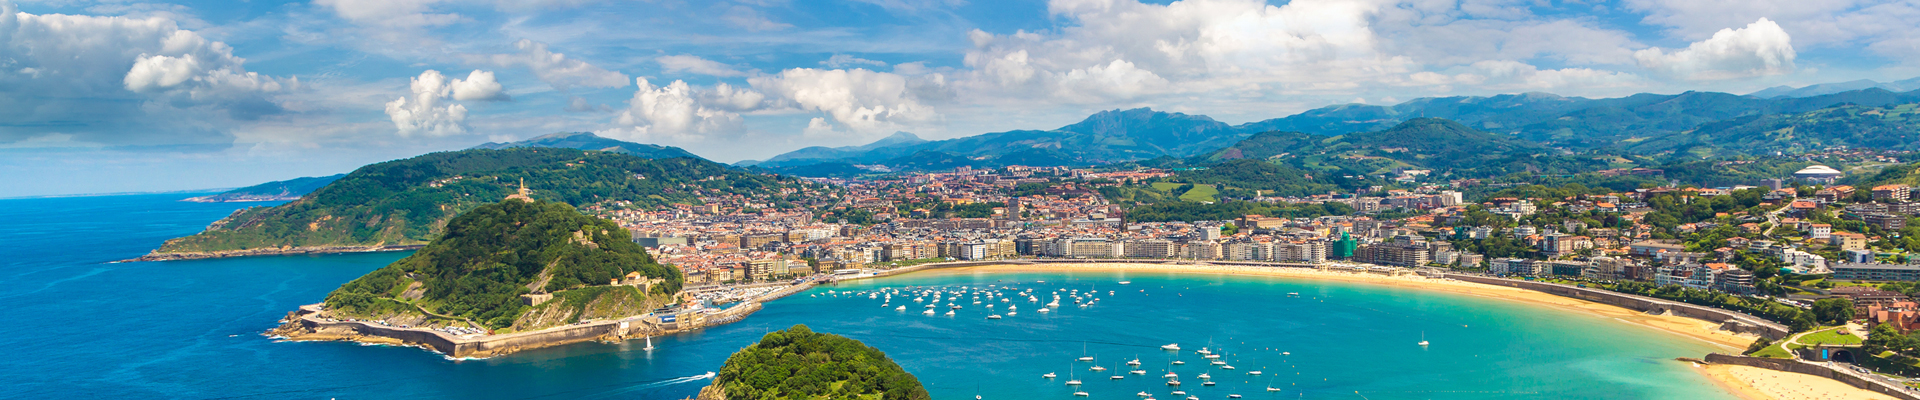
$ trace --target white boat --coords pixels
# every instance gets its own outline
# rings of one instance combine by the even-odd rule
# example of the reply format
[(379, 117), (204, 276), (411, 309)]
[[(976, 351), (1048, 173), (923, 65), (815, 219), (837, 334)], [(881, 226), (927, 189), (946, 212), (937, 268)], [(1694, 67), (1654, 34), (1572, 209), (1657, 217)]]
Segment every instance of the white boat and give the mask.
[(930, 309), (936, 308), (936, 304), (927, 304), (925, 307), (925, 308)]
[(651, 351), (655, 349), (652, 342), (651, 341), (651, 337), (647, 337), (646, 340), (646, 347), (642, 348), (644, 349), (642, 350)]
[(1285, 355), (1290, 355), (1290, 352), (1283, 352), (1280, 354)]
[(1209, 376), (1211, 375), (1206, 373), (1202, 373), (1196, 376), (1196, 377), (1203, 380), (1209, 380), (1211, 376)]
[(906, 306), (902, 305), (904, 306), (898, 306), (896, 309), (896, 311), (902, 311), (906, 310)]
[(1177, 351), (1181, 348), (1176, 344), (1167, 344), (1169, 345), (1164, 345), (1160, 347), (1163, 350)]
[(1110, 379), (1115, 380), (1119, 380), (1124, 379), (1124, 375), (1114, 375), (1110, 377)]
[(1210, 365), (1217, 365), (1215, 366), (1222, 365), (1226, 365), (1226, 362), (1217, 360), (1210, 362)]
[(1278, 392), (1282, 390), (1282, 389), (1277, 388), (1273, 387), (1268, 387), (1267, 390), (1269, 392)]
[(1131, 374), (1140, 375), (1145, 375), (1147, 371), (1143, 370), (1141, 370), (1135, 369), (1137, 370), (1133, 370), (1129, 371)]
[(1429, 342), (1428, 341), (1424, 339), (1424, 330), (1421, 335), (1422, 336), (1422, 340), (1418, 342), (1419, 347), (1420, 346), (1425, 347), (1429, 346)]
[(1043, 378), (1048, 379), (1052, 379), (1058, 376), (1054, 373), (1050, 372), (1043, 375)]
[(1203, 384), (1203, 386), (1215, 386), (1216, 384), (1215, 382), (1211, 381), (1205, 381), (1201, 384)]
[(1082, 384), (1082, 382), (1078, 380), (1070, 380), (1065, 382), (1065, 385), (1072, 386), (1077, 386)]
[(1135, 359), (1127, 362), (1126, 364), (1129, 366), (1138, 366), (1142, 364), (1137, 358)]
[(947, 316), (951, 316), (955, 315), (955, 312), (950, 310), (943, 315)]
[(999, 315), (990, 315), (986, 317), (986, 319), (995, 320), (1001, 319), (1003, 318)]
[(1171, 392), (1172, 395), (1179, 396), (1183, 396), (1187, 395), (1187, 393), (1183, 391), (1179, 391), (1178, 390)]
[(1256, 370), (1254, 371), (1250, 371), (1246, 374), (1256, 376), (1264, 374), (1263, 373), (1263, 371), (1260, 371)]
[(1226, 370), (1233, 370), (1236, 368), (1230, 365), (1221, 365), (1220, 368)]
[(924, 315), (934, 315), (935, 311), (931, 309), (928, 309), (924, 311), (923, 312)]
[(1221, 356), (1217, 354), (1209, 354), (1205, 356), (1204, 357), (1204, 358), (1209, 359), (1219, 359)]
[(1094, 360), (1094, 358), (1089, 356), (1085, 356), (1078, 358), (1078, 361), (1086, 362), (1090, 362)]
[(1171, 363), (1174, 365), (1183, 365), (1186, 363), (1185, 362), (1180, 360), (1176, 360)]
[(1004, 315), (1011, 316), (1017, 315), (1017, 312), (1013, 311), (1010, 311)]
[(1087, 397), (1090, 395), (1086, 392), (1082, 391), (1078, 391), (1074, 392), (1074, 395), (1080, 397)]
[(1090, 370), (1095, 371), (1105, 371), (1106, 369), (1105, 367), (1096, 365), (1092, 367), (1091, 366)]
[(1144, 391), (1142, 391), (1135, 394), (1139, 397), (1143, 397), (1143, 398), (1152, 396), (1148, 393)]
[(1168, 387), (1169, 386), (1180, 386), (1181, 384), (1179, 381), (1175, 380), (1171, 380), (1167, 382)]
[(1042, 308), (1037, 311), (1041, 313), (1046, 313), (1050, 312), (1050, 309), (1046, 308)]
[(1241, 395), (1237, 394), (1230, 394), (1229, 393), (1228, 398), (1233, 399), (1237, 399), (1242, 397)]
[(1179, 376), (1175, 373), (1173, 372), (1169, 372), (1164, 375), (1163, 374), (1163, 378), (1173, 379), (1178, 377)]
[(1132, 283), (1129, 281), (1120, 281), (1119, 284), (1126, 285)]
[(1204, 346), (1203, 348), (1196, 351), (1197, 354), (1206, 355), (1212, 354), (1212, 352), (1206, 348)]

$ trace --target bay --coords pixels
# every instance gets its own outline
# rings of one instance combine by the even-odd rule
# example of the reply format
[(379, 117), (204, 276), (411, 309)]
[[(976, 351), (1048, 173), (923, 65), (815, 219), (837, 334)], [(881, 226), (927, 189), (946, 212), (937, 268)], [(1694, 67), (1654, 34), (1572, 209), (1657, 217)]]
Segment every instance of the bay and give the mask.
[[(0, 397), (158, 398), (458, 398), (485, 399), (594, 398), (680, 399), (711, 382), (697, 377), (718, 369), (728, 355), (768, 332), (797, 324), (858, 339), (886, 352), (929, 387), (936, 399), (1020, 399), (1073, 398), (1064, 378), (1072, 374), (1094, 398), (1132, 398), (1140, 390), (1171, 399), (1158, 371), (1172, 368), (1186, 382), (1184, 390), (1207, 399), (1235, 393), (1251, 398), (1485, 399), (1560, 398), (1573, 399), (1732, 398), (1672, 357), (1696, 357), (1713, 349), (1702, 343), (1599, 317), (1453, 294), (1338, 282), (1197, 274), (1124, 274), (1108, 272), (977, 273), (944, 271), (824, 287), (776, 301), (743, 322), (655, 340), (656, 351), (643, 351), (639, 343), (569, 345), (480, 360), (453, 360), (417, 349), (338, 343), (281, 343), (259, 335), (297, 305), (315, 302), (340, 284), (406, 255), (398, 253), (271, 257), (151, 263), (109, 263), (143, 254), (167, 239), (191, 233), (245, 205), (177, 202), (192, 194), (0, 200), (0, 337), (9, 361), (0, 365)], [(919, 305), (898, 297), (884, 309), (879, 299), (837, 294), (885, 287), (1010, 285), (1044, 294), (1055, 289), (1100, 290), (1098, 305), (1040, 315), (1035, 304), (1019, 302), (1019, 315), (988, 321), (986, 308), (963, 300), (954, 317), (920, 315)], [(1192, 351), (1211, 342), (1237, 370), (1208, 369)], [(1110, 380), (1111, 373), (1136, 356), (1154, 373)], [(1097, 374), (1075, 359), (1085, 353), (1110, 370)], [(1201, 387), (1194, 375), (1210, 372), (1219, 386)], [(1172, 354), (1157, 347), (1177, 342), (1187, 350)], [(1269, 384), (1287, 390), (1276, 394), (1263, 391)], [(1416, 346), (1423, 335), (1433, 346)], [(1168, 365), (1177, 356), (1186, 366)]]

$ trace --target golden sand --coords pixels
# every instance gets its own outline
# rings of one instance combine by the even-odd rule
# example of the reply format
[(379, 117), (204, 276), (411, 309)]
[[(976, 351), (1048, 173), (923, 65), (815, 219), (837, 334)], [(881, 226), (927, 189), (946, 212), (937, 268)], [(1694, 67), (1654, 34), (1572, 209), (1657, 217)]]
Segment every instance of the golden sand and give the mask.
[(1724, 388), (1744, 399), (1757, 400), (1896, 400), (1891, 396), (1861, 389), (1833, 380), (1809, 375), (1777, 371), (1753, 367), (1723, 364), (1698, 367), (1700, 372), (1718, 382)]

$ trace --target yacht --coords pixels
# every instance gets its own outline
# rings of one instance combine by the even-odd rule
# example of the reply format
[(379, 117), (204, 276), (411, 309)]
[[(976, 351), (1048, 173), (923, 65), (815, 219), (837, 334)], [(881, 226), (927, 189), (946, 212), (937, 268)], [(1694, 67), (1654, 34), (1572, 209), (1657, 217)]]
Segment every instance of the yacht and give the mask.
[(1228, 398), (1233, 399), (1237, 399), (1242, 397), (1241, 395), (1237, 394), (1230, 394), (1229, 393)]
[(960, 309), (964, 308), (960, 305), (956, 304), (949, 306), (950, 309)]
[(1078, 358), (1078, 361), (1086, 362), (1090, 362), (1094, 360), (1094, 358), (1090, 356), (1085, 356)]
[(1208, 354), (1203, 358), (1210, 359), (1219, 359), (1221, 356), (1218, 354)]
[(1258, 376), (1263, 374), (1263, 371), (1262, 371), (1254, 370), (1256, 371), (1250, 371), (1246, 373), (1249, 375)]
[(1091, 366), (1090, 370), (1098, 372), (1099, 371), (1105, 371), (1106, 369), (1105, 367), (1096, 365), (1092, 367)]
[(951, 310), (949, 310), (943, 315), (947, 316), (951, 316), (955, 315), (955, 312)]
[(1168, 344), (1160, 347), (1163, 350), (1177, 351), (1181, 348), (1176, 344)]
[(1195, 376), (1198, 378), (1204, 380), (1210, 380), (1211, 375), (1206, 373), (1202, 373), (1198, 375)]
[(1152, 395), (1144, 391), (1142, 391), (1135, 394), (1139, 397), (1146, 398), (1144, 397), (1149, 397)]
[(1048, 308), (1043, 307), (1038, 310), (1038, 312), (1042, 313), (1046, 313), (1050, 312), (1050, 309)]
[(896, 311), (902, 311), (906, 310), (906, 306), (902, 305), (904, 306), (898, 306), (896, 309)]
[(1209, 355), (1213, 353), (1205, 347), (1201, 349), (1196, 351), (1197, 354), (1205, 355)]
[(1077, 391), (1073, 393), (1075, 394), (1073, 395), (1080, 397), (1088, 397), (1089, 393), (1082, 391)]
[(1226, 370), (1233, 370), (1236, 368), (1230, 365), (1221, 365), (1220, 368)]
[(1165, 378), (1170, 379), (1174, 379), (1178, 377), (1179, 376), (1175, 373), (1173, 372), (1169, 372), (1162, 376)]
[(934, 315), (935, 311), (931, 309), (928, 309), (924, 311), (923, 312), (924, 315)]
[(1131, 373), (1137, 375), (1145, 375), (1147, 371), (1143, 370), (1139, 370), (1138, 369), (1129, 371)]
[(1169, 386), (1180, 386), (1181, 384), (1179, 381), (1175, 380), (1171, 380), (1167, 382), (1168, 387)]
[(1139, 366), (1142, 364), (1137, 358), (1135, 359), (1127, 362), (1126, 365), (1131, 366)]
[(1214, 386), (1217, 384), (1215, 382), (1208, 380), (1210, 381), (1205, 381), (1203, 382), (1203, 386), (1207, 386), (1209, 387)]
[(1187, 393), (1183, 391), (1179, 391), (1178, 390), (1171, 392), (1172, 395), (1179, 396), (1183, 396), (1187, 395)]
[(1180, 360), (1176, 360), (1171, 363), (1174, 365), (1183, 365), (1186, 363), (1185, 362)]
[(1043, 378), (1048, 379), (1052, 379), (1057, 377), (1058, 376), (1054, 373), (1050, 372), (1043, 375)]
[(1219, 366), (1220, 365), (1226, 365), (1226, 362), (1217, 360), (1213, 360), (1210, 364), (1211, 365)]
[(1119, 284), (1126, 285), (1132, 283), (1129, 281), (1120, 281)]
[(1418, 342), (1419, 347), (1420, 346), (1425, 347), (1429, 346), (1429, 342), (1425, 339), (1424, 338), (1424, 330), (1421, 335), (1422, 336), (1422, 340)]
[(990, 315), (986, 317), (986, 319), (995, 320), (1003, 318), (999, 315)]
[(1011, 316), (1017, 315), (1017, 312), (1013, 311), (1010, 310), (1010, 311), (1004, 315)]
[(1124, 375), (1112, 375), (1109, 379), (1116, 380), (1120, 380), (1125, 378)]

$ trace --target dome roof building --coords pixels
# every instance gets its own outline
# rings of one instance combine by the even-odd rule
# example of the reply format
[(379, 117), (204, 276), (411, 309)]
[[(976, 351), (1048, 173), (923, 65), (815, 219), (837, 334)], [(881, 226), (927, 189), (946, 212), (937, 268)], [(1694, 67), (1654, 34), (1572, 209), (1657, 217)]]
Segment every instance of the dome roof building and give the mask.
[(1843, 177), (1845, 173), (1824, 165), (1813, 165), (1805, 168), (1794, 173), (1793, 176), (1798, 179), (1821, 180), (1833, 180)]

